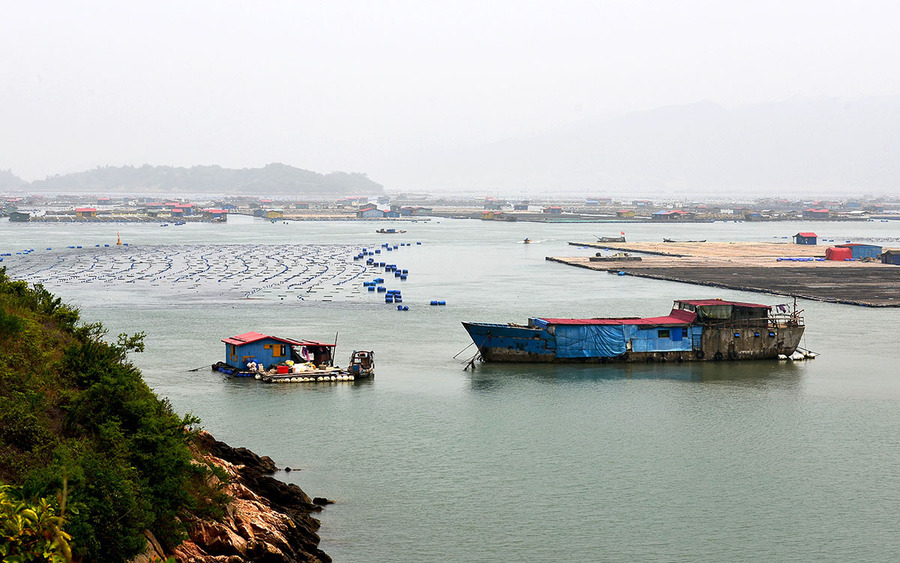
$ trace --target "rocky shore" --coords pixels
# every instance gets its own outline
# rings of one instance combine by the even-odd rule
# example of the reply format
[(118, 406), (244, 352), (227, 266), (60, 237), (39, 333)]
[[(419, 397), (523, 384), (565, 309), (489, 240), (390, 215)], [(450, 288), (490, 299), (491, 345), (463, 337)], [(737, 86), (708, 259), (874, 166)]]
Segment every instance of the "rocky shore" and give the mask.
[(316, 533), (320, 523), (310, 514), (322, 510), (321, 506), (331, 502), (320, 498), (312, 499), (296, 485), (285, 483), (269, 476), (278, 469), (268, 456), (261, 457), (246, 448), (233, 448), (215, 439), (208, 432), (201, 432), (196, 443), (197, 463), (207, 463), (220, 467), (229, 476), (224, 490), (231, 498), (222, 521), (197, 520), (189, 522), (189, 538), (170, 553), (165, 553), (150, 531), (146, 532), (148, 542), (146, 551), (132, 561), (136, 563), (147, 563), (166, 560), (169, 556), (181, 563), (232, 563), (255, 562), (290, 563), (297, 562), (330, 562), (331, 558), (317, 547), (320, 539)]

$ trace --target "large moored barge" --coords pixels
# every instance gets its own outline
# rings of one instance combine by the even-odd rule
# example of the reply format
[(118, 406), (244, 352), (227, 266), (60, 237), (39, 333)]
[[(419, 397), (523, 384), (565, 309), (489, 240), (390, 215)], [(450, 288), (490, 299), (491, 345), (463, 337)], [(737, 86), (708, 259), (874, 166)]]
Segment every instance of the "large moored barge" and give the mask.
[(786, 305), (774, 306), (712, 299), (708, 300), (678, 300), (667, 316), (644, 318), (594, 318), (586, 319), (530, 318), (527, 325), (463, 322), (464, 326), (478, 349), (481, 359), (488, 362), (634, 362), (772, 359), (791, 356), (797, 349), (805, 328), (801, 312)]

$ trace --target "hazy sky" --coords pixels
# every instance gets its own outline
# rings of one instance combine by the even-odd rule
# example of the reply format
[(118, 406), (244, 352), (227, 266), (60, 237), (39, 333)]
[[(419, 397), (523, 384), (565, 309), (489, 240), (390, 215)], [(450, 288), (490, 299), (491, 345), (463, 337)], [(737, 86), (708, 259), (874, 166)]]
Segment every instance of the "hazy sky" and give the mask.
[(708, 100), (729, 106), (802, 97), (900, 95), (900, 1), (606, 1), (570, 2), (486, 1), (244, 2), (202, 1), (28, 2), (0, 0), (0, 166), (28, 180), (110, 164), (253, 167), (276, 161), (315, 171), (361, 171), (390, 188), (412, 188), (397, 181), (404, 169), (415, 168), (417, 152), (440, 147), (467, 146), (537, 132), (612, 113)]

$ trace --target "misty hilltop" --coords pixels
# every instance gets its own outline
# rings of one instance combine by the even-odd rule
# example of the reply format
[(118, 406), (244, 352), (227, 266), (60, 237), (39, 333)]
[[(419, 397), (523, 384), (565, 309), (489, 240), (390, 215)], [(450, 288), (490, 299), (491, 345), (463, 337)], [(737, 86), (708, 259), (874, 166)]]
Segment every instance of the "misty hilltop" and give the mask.
[(775, 192), (779, 190), (869, 190), (894, 193), (900, 185), (900, 97), (804, 99), (727, 108), (712, 102), (670, 106), (579, 123), (526, 137), (513, 138), (448, 153), (425, 155), (418, 164), (416, 177), (391, 178), (392, 184), (409, 184), (440, 188), (478, 187), (489, 190), (523, 189), (549, 191), (624, 191), (659, 193), (694, 190)]
[(0, 189), (18, 189), (28, 183), (11, 172), (11, 170), (0, 170)]
[(195, 166), (190, 168), (146, 165), (140, 167), (126, 166), (114, 167), (108, 166), (82, 172), (53, 176), (29, 183), (24, 182), (18, 187), (36, 192), (47, 191), (68, 193), (87, 192), (113, 193), (118, 192), (174, 192), (240, 194), (245, 195), (268, 194), (302, 195), (323, 194), (329, 195), (368, 194), (382, 193), (384, 189), (382, 185), (371, 180), (364, 174), (337, 172), (322, 174), (277, 163), (271, 163), (262, 168), (229, 169), (218, 166)]

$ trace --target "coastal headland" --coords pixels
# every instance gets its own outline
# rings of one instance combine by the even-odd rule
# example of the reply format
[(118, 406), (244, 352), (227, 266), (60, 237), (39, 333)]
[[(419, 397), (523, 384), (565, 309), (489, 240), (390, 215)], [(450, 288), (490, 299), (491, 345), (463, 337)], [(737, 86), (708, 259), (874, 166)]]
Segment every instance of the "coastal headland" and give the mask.
[(235, 563), (255, 561), (295, 561), (328, 562), (332, 559), (319, 548), (318, 521), (310, 514), (321, 510), (321, 506), (332, 502), (320, 498), (312, 499), (296, 485), (286, 483), (270, 476), (277, 471), (275, 464), (267, 455), (261, 457), (246, 448), (235, 448), (215, 439), (208, 432), (200, 432), (195, 439), (195, 456), (200, 462), (219, 467), (227, 476), (227, 481), (223, 483), (225, 493), (230, 497), (224, 518), (217, 520), (195, 518), (189, 522), (188, 531), (189, 539), (178, 545), (172, 553), (165, 553), (149, 533), (147, 550), (133, 562), (138, 563), (165, 560), (167, 556), (174, 556), (177, 561), (205, 562), (224, 561)]
[[(546, 257), (546, 260), (594, 270), (633, 276), (739, 290), (777, 294), (820, 301), (875, 307), (900, 307), (900, 268), (876, 261), (844, 261), (824, 260), (825, 248), (821, 246), (779, 243), (735, 242), (612, 243), (570, 242), (570, 245), (621, 253), (622, 261), (614, 255), (599, 262), (595, 256)], [(641, 261), (631, 259), (635, 253), (641, 256)]]

